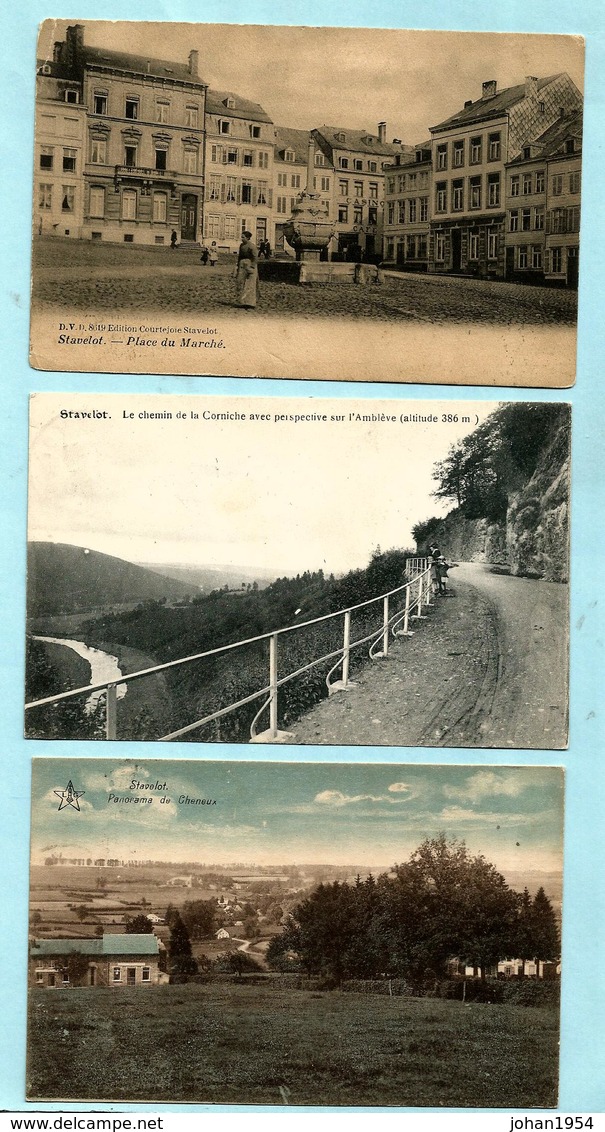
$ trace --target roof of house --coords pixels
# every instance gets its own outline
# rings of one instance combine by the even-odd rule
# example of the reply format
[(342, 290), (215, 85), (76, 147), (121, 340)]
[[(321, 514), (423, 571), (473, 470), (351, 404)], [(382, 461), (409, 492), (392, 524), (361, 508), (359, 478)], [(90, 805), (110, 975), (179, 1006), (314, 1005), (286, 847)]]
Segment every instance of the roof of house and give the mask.
[(583, 120), (583, 113), (581, 109), (573, 113), (560, 117), (541, 135), (530, 143), (530, 156), (524, 158), (522, 154), (507, 164), (511, 166), (518, 165), (559, 155), (567, 155), (565, 144), (568, 139), (572, 138), (580, 144), (574, 150), (575, 155), (581, 155)]
[(106, 935), (97, 938), (75, 939), (41, 939), (32, 941), (30, 953), (33, 958), (47, 956), (61, 956), (77, 952), (92, 956), (150, 956), (159, 954), (159, 941), (154, 934), (124, 934)]
[(307, 164), (308, 156), (308, 150), (310, 131), (284, 127), (276, 127), (276, 137), (275, 141), (276, 157), (277, 160), (283, 159), (283, 154), (286, 149), (291, 149), (295, 154), (295, 163)]
[(147, 74), (166, 79), (174, 79), (203, 87), (207, 86), (200, 77), (191, 73), (188, 63), (175, 62), (98, 47), (84, 46), (82, 56), (84, 65), (102, 69), (126, 71), (138, 74)]
[(73, 73), (71, 69), (64, 65), (51, 59), (45, 58), (38, 58), (36, 65), (37, 74), (43, 77), (49, 77), (71, 81), (75, 81)]
[[(261, 105), (246, 99), (231, 91), (219, 91), (207, 89), (206, 98), (206, 113), (219, 114), (235, 118), (259, 121), (272, 124), (272, 120)], [(232, 100), (235, 105), (231, 108), (227, 107), (227, 100)]]
[(378, 136), (366, 130), (353, 129), (324, 125), (313, 130), (313, 134), (323, 140), (332, 150), (347, 150), (376, 155), (392, 156), (397, 153), (412, 152), (412, 147), (380, 142)]
[[(480, 98), (440, 123), (430, 128), (431, 132), (499, 117), (524, 98), (526, 94), (526, 84), (522, 83), (499, 91), (490, 97)], [(556, 74), (536, 80), (538, 92), (554, 81), (560, 75)]]

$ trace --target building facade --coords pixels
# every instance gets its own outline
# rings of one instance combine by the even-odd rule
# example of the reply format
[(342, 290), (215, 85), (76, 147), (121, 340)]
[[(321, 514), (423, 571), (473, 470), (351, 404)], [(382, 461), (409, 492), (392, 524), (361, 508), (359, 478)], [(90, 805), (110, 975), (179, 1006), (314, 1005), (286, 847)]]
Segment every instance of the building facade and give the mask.
[(505, 174), (507, 165), (522, 154), (525, 149), (562, 115), (581, 109), (581, 95), (567, 74), (559, 74), (545, 78), (528, 77), (524, 84), (498, 91), (496, 81), (484, 81), (480, 100), (467, 102), (462, 110), (431, 129), (433, 157), (433, 216), (430, 227), (429, 270), (504, 279), (506, 271), (505, 235)]
[[(99, 938), (71, 939), (39, 939), (31, 941), (29, 963), (29, 986), (53, 988), (77, 986), (133, 987), (157, 985), (168, 981), (168, 977), (160, 968), (160, 957), (165, 951), (164, 946), (156, 936), (151, 934), (133, 934), (105, 935)], [(85, 967), (84, 961), (78, 971), (73, 962), (74, 955), (82, 956), (89, 964)]]
[(206, 103), (206, 179), (204, 237), (206, 245), (214, 242), (224, 251), (235, 252), (239, 246), (243, 230), (249, 230), (257, 244), (268, 240), (273, 245), (275, 236), (273, 210), (273, 167), (275, 130), (271, 119), (261, 106), (230, 92), (208, 91)]
[[(76, 174), (77, 186), (74, 200), (81, 194), (81, 222), (78, 234), (88, 239), (130, 243), (169, 244), (173, 230), (181, 242), (200, 239), (203, 209), (205, 85), (198, 76), (198, 52), (191, 51), (186, 64), (148, 58), (84, 45), (84, 26), (75, 24), (67, 29), (65, 42), (55, 43), (52, 68), (56, 68), (59, 87), (77, 93), (77, 104), (84, 117), (81, 168)], [(37, 100), (36, 127), (40, 147), (44, 131), (45, 100)], [(39, 82), (44, 76), (44, 63), (38, 70)]]
[(40, 61), (37, 68), (36, 89), (36, 116), (34, 174), (34, 229), (38, 234), (80, 238), (82, 234), (84, 207), (83, 173), (85, 158), (86, 110), (81, 101), (81, 84), (72, 78), (68, 70), (54, 61), (44, 62)]
[(397, 154), (394, 163), (385, 167), (385, 199), (384, 210), (383, 257), (386, 264), (394, 264), (405, 270), (416, 271), (426, 271), (428, 267), (428, 252), (430, 228), (430, 210), (432, 191), (432, 162), (430, 141), (416, 147), (413, 159), (403, 159)]

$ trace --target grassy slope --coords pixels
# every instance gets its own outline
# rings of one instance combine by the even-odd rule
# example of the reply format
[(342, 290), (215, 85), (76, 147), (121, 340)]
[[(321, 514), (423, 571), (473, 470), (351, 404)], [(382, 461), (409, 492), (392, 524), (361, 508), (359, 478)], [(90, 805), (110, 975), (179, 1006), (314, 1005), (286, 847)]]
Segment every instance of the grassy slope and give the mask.
[(548, 1107), (557, 1104), (558, 1015), (549, 1010), (444, 1001), (282, 990), (278, 987), (212, 985), (137, 989), (82, 989), (30, 992), (28, 1095), (29, 1099), (93, 1099), (135, 1101), (282, 1104), (284, 1087), (289, 1105), (481, 1107)]

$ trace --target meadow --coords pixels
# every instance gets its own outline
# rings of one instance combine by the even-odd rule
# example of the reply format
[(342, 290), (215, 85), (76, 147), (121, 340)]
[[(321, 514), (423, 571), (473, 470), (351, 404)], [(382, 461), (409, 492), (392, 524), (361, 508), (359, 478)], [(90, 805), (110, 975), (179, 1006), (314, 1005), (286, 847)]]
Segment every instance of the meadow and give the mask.
[(127, 989), (81, 988), (31, 991), (28, 1042), (28, 1099), (178, 1102), (228, 1104), (508, 1108), (553, 1107), (557, 1101), (558, 1051), (558, 1013), (555, 1009), (321, 991), (285, 989), (278, 976), (261, 985), (240, 982)]

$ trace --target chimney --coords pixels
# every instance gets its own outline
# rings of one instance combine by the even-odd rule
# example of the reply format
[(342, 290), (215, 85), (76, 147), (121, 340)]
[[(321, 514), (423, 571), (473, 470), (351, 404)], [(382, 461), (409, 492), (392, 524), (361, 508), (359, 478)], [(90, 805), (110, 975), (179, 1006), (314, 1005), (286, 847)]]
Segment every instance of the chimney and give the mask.
[(84, 39), (84, 27), (80, 23), (66, 27), (66, 44), (65, 63), (68, 68), (75, 69), (79, 67), (82, 55)]
[(526, 76), (525, 81), (525, 97), (529, 99), (537, 99), (538, 93), (538, 78), (533, 76)]
[(482, 83), (482, 94), (481, 96), (483, 100), (491, 98), (495, 96), (497, 91), (497, 80), (489, 80)]
[(474, 100), (470, 99), (465, 101), (464, 105), (464, 109), (466, 109), (471, 106), (473, 105), (473, 101)]
[(386, 135), (387, 125), (384, 121), (378, 123), (378, 133), (379, 141), (382, 145), (386, 143)]
[(60, 41), (55, 41), (53, 48), (53, 61), (56, 63), (60, 63), (63, 53), (64, 43)]
[(191, 50), (189, 53), (188, 62), (188, 69), (190, 74), (195, 77), (198, 77), (199, 51), (195, 50)]

